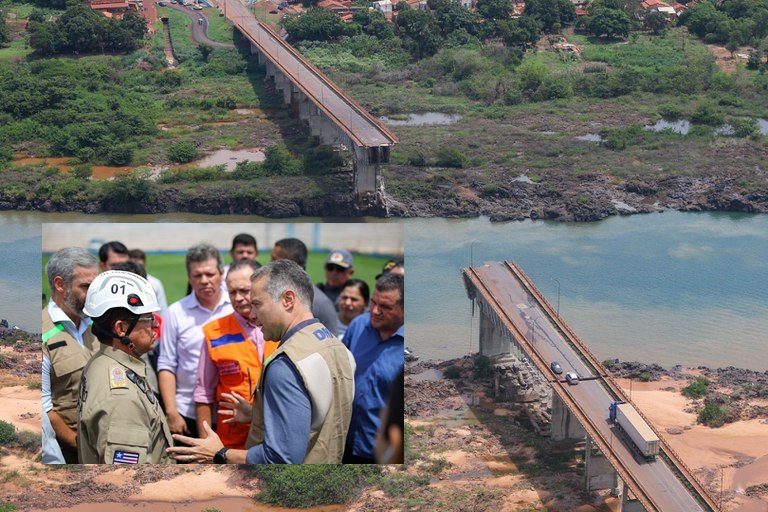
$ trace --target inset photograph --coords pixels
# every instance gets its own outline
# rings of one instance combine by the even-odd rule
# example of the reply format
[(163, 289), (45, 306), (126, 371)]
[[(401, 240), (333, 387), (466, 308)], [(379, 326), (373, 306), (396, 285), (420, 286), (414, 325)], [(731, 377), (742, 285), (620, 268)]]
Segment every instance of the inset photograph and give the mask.
[[(402, 463), (404, 326), (403, 227), (396, 224), (190, 224), (157, 223), (153, 224), (43, 224), (42, 425), (42, 458), (45, 463), (92, 464), (188, 463), (203, 464), (327, 463)], [(401, 434), (394, 440), (389, 428)]]

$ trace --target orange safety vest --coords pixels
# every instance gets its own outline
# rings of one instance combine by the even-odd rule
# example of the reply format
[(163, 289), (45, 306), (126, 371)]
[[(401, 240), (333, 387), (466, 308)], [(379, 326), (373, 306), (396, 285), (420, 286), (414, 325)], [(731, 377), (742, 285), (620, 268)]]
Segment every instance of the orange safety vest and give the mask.
[[(210, 358), (217, 368), (219, 376), (216, 392), (216, 402), (220, 401), (222, 393), (234, 391), (251, 401), (262, 371), (262, 363), (255, 345), (251, 339), (247, 338), (233, 313), (205, 324), (203, 330)], [(225, 447), (239, 449), (243, 449), (251, 426), (247, 424), (218, 422), (216, 431)], [(278, 346), (278, 342), (264, 341), (264, 356), (265, 360)]]

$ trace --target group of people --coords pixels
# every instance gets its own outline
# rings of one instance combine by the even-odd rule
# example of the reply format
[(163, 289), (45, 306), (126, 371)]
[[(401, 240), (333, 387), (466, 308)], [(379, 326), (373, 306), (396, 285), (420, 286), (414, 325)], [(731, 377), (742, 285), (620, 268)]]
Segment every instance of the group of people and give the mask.
[(308, 249), (299, 239), (287, 238), (274, 243), (269, 264), (260, 265), (257, 241), (247, 233), (235, 236), (230, 253), (233, 261), (225, 268), (218, 250), (205, 242), (188, 249), (185, 260), (189, 288), (187, 296), (167, 307), (162, 282), (145, 272), (146, 254), (115, 241), (102, 245), (97, 259), (83, 248), (69, 247), (55, 252), (45, 267), (52, 297), (43, 311), (43, 462), (53, 463), (403, 463), (403, 429), (404, 269), (402, 257), (388, 261), (370, 294), (367, 282), (354, 278), (353, 254), (343, 249), (331, 251), (325, 261), (326, 282), (315, 286), (306, 272)]

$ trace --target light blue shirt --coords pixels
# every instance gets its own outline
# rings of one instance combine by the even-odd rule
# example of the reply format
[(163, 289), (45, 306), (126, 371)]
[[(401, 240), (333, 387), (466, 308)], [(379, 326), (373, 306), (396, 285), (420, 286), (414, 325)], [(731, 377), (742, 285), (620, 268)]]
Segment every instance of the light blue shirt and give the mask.
[(204, 338), (202, 327), (205, 323), (233, 312), (228, 295), (222, 293), (219, 301), (213, 311), (201, 305), (193, 292), (168, 307), (163, 316), (162, 332), (160, 340), (160, 354), (158, 360), (158, 373), (162, 370), (168, 370), (176, 375), (176, 404), (178, 412), (183, 416), (192, 419), (196, 418), (194, 395), (197, 370)]

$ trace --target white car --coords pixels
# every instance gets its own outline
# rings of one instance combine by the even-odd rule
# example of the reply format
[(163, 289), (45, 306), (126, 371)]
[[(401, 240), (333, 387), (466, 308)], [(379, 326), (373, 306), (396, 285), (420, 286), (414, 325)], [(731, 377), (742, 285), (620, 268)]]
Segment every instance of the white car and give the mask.
[(572, 372), (567, 372), (565, 378), (569, 385), (577, 385), (579, 382), (579, 377), (576, 373)]

